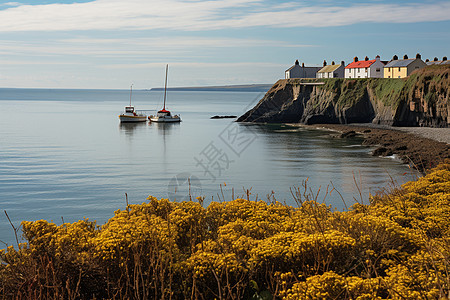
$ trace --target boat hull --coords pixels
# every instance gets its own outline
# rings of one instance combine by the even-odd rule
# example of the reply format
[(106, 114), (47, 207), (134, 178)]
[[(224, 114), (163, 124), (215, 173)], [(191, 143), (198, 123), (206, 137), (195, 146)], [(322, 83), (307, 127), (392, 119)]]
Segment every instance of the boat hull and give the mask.
[(135, 116), (123, 115), (119, 115), (120, 122), (125, 123), (143, 122), (146, 122), (147, 118), (146, 116)]
[(162, 123), (170, 123), (181, 122), (181, 118), (177, 117), (168, 117), (170, 118), (164, 117), (149, 117), (149, 119), (151, 122)]

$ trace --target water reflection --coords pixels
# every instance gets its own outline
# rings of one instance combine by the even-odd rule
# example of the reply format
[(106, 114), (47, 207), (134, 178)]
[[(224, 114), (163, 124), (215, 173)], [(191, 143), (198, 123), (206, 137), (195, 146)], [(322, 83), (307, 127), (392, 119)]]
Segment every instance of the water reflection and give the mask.
[(152, 128), (156, 128), (158, 130), (158, 134), (161, 135), (169, 135), (173, 133), (174, 131), (179, 130), (181, 122), (166, 123), (150, 122), (149, 121), (148, 126)]
[(137, 122), (135, 123), (119, 123), (119, 127), (121, 132), (123, 132), (127, 135), (133, 135), (136, 129), (141, 128), (147, 123), (143, 122)]
[[(285, 186), (287, 182), (294, 186), (301, 186), (302, 181), (308, 180), (308, 186), (316, 191), (322, 190), (320, 198), (326, 198), (326, 202), (340, 209), (345, 205), (337, 191), (344, 194), (346, 205), (350, 206), (357, 200), (363, 199), (367, 202), (369, 195), (392, 186), (392, 177), (400, 184), (416, 178), (419, 173), (407, 169), (407, 165), (386, 158), (374, 157), (370, 155), (370, 148), (361, 145), (363, 140), (361, 137), (355, 137), (343, 139), (334, 137), (336, 134), (329, 131), (277, 124), (268, 124), (266, 125), (240, 126), (243, 134), (251, 132), (258, 135), (259, 149), (267, 165), (267, 169), (273, 177), (272, 182), (273, 186)], [(393, 164), (397, 164), (398, 168), (393, 168)]]

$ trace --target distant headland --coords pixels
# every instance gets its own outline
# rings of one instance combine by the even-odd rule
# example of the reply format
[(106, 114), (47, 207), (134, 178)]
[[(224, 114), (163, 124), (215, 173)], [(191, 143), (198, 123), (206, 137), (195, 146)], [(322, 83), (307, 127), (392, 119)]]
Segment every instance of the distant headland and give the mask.
[[(267, 92), (271, 88), (273, 84), (248, 84), (246, 85), (234, 85), (216, 86), (212, 86), (190, 87), (178, 87), (168, 88), (169, 91), (215, 91), (246, 92)], [(160, 91), (164, 90), (164, 88), (151, 88), (150, 91)]]

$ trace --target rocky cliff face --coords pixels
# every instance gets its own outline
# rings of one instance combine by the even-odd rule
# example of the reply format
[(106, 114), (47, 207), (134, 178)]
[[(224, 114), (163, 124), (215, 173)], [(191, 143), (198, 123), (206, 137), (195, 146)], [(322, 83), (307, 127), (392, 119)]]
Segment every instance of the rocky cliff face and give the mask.
[(266, 94), (255, 107), (240, 117), (237, 121), (244, 122), (277, 123), (301, 123), (305, 124), (324, 123), (338, 124), (359, 123), (372, 123), (399, 126), (419, 126), (448, 127), (450, 123), (450, 77), (449, 79), (450, 65), (445, 66), (433, 66), (425, 68), (414, 73), (406, 79), (313, 79), (307, 80), (293, 79), (279, 80)]

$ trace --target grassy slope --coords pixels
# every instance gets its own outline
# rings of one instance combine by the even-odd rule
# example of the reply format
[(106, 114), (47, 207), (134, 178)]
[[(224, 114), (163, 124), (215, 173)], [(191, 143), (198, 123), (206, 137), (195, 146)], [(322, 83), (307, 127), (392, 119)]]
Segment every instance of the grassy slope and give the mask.
[(373, 78), (367, 79), (312, 79), (307, 81), (322, 81), (326, 84), (318, 88), (333, 92), (333, 93), (339, 95), (335, 104), (339, 107), (348, 107), (353, 105), (363, 97), (367, 89), (372, 90), (375, 96), (377, 101), (381, 101), (385, 105), (397, 109), (401, 101), (407, 101), (412, 99), (415, 89), (419, 89), (424, 90), (424, 96), (425, 103), (432, 103), (437, 101), (436, 94), (438, 92), (447, 95), (449, 94), (450, 80), (449, 76), (450, 70), (450, 65), (444, 66), (431, 66), (412, 73), (408, 78), (402, 79)]

